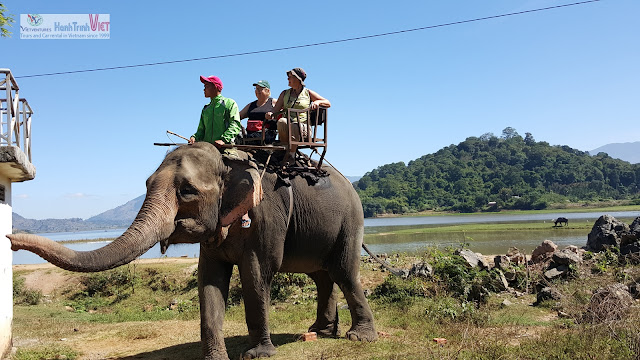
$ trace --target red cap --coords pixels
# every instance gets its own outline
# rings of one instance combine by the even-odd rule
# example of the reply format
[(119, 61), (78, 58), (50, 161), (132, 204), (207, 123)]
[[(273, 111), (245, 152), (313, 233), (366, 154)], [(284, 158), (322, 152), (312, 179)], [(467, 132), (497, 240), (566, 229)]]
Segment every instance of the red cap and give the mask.
[(200, 81), (203, 83), (210, 83), (214, 85), (219, 92), (223, 89), (223, 85), (222, 82), (219, 77), (215, 76), (203, 77), (205, 76), (200, 76)]

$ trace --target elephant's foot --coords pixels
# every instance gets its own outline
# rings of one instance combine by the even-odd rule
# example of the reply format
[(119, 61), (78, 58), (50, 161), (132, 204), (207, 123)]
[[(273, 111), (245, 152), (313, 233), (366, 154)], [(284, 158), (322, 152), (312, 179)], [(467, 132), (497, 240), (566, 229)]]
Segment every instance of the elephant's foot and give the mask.
[(324, 326), (321, 326), (316, 323), (314, 323), (308, 330), (308, 332), (316, 332), (318, 336), (325, 337), (337, 337), (339, 332), (339, 327), (337, 323), (331, 323)]
[(206, 355), (204, 356), (204, 360), (229, 360), (229, 358), (226, 352), (214, 352), (216, 353)]
[(355, 341), (362, 341), (371, 342), (377, 340), (378, 335), (375, 329), (372, 325), (366, 325), (354, 326), (346, 333), (345, 337), (350, 340)]
[(272, 343), (266, 344), (259, 344), (254, 347), (247, 350), (242, 354), (242, 359), (251, 359), (263, 357), (270, 357), (276, 354), (276, 350)]

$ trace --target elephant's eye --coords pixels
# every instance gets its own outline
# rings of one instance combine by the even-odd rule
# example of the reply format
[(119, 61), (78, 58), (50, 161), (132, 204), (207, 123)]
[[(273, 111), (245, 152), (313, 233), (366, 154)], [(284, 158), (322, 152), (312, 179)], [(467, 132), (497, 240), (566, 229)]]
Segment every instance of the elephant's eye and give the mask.
[(186, 185), (181, 186), (179, 190), (179, 196), (185, 200), (190, 200), (199, 193), (198, 192), (193, 186), (189, 184), (184, 184)]

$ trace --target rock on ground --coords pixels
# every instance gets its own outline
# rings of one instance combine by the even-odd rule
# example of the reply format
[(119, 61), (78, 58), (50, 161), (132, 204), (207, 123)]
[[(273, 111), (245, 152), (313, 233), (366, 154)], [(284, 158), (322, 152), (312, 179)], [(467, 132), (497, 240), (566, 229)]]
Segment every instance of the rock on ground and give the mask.
[(537, 263), (545, 260), (551, 256), (557, 249), (557, 245), (555, 245), (552, 241), (548, 240), (544, 240), (541, 245), (538, 246), (533, 252), (531, 258), (531, 262)]

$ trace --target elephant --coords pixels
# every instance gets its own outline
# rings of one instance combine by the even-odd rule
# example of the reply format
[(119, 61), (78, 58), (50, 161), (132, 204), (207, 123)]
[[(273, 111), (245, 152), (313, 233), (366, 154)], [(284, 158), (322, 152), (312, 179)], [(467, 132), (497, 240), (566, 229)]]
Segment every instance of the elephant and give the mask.
[[(334, 168), (323, 166), (328, 176), (318, 178), (315, 184), (300, 176), (290, 179), (290, 187), (283, 183), (273, 171), (262, 171), (240, 150), (237, 158), (222, 156), (214, 146), (203, 141), (190, 145), (183, 145), (168, 153), (158, 168), (147, 180), (147, 193), (141, 209), (128, 229), (118, 238), (101, 248), (91, 251), (74, 251), (46, 238), (28, 234), (8, 235), (13, 251), (24, 249), (35, 253), (60, 268), (82, 272), (104, 271), (131, 262), (159, 242), (163, 253), (172, 244), (199, 243), (198, 285), (201, 321), (201, 343), (204, 359), (228, 359), (222, 328), (233, 265), (238, 267), (242, 287), (250, 345), (242, 354), (243, 358), (269, 357), (277, 352), (271, 341), (268, 319), (271, 282), (276, 272), (307, 273), (317, 285), (317, 317), (309, 329), (321, 336), (337, 336), (337, 296), (334, 290), (336, 283), (346, 298), (353, 323), (345, 336), (352, 341), (375, 341), (377, 337), (373, 315), (359, 280), (360, 249), (363, 244), (364, 222), (362, 205), (351, 183)], [(252, 221), (250, 228), (241, 228), (240, 219), (247, 211)]]

